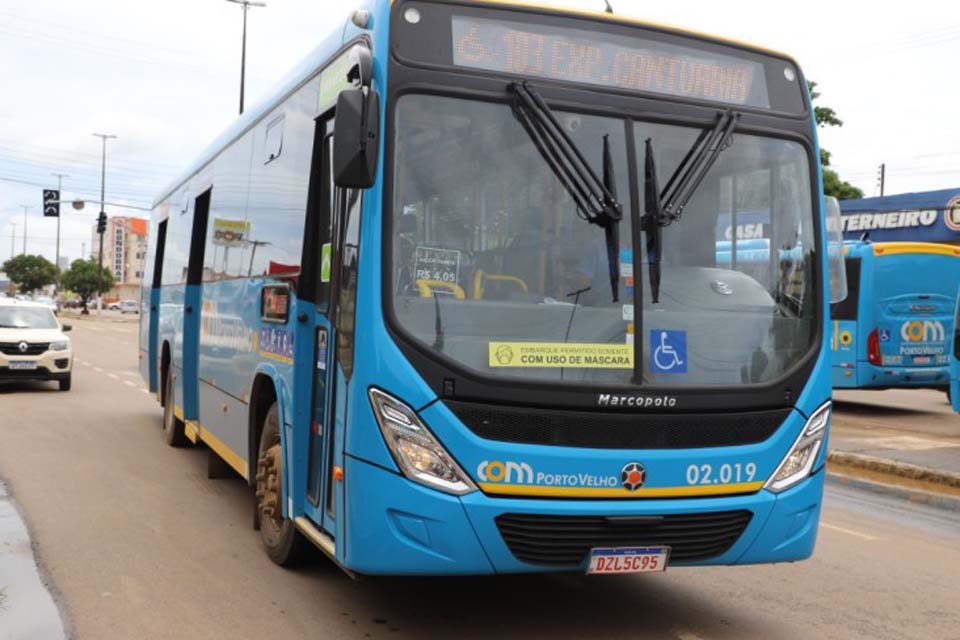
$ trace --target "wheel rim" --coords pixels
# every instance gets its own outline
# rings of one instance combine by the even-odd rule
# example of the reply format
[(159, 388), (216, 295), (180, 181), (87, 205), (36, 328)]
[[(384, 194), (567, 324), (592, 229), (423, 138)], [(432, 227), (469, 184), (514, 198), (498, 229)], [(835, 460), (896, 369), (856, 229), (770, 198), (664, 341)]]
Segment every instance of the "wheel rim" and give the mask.
[(274, 540), (279, 537), (283, 523), (282, 500), (282, 462), (280, 446), (278, 442), (263, 452), (258, 460), (257, 475), (257, 487), (256, 494), (262, 534), (269, 539)]

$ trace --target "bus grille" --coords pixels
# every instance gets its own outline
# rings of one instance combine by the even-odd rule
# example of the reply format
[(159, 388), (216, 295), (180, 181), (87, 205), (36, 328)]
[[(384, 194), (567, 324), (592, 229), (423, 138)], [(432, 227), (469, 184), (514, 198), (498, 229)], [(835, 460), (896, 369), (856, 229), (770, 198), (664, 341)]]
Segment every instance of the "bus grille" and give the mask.
[(28, 343), (27, 351), (21, 352), (19, 348), (19, 342), (13, 342), (11, 343), (0, 343), (0, 351), (6, 355), (15, 356), (35, 356), (45, 353), (49, 347), (49, 343)]
[(669, 449), (732, 446), (759, 443), (772, 436), (787, 419), (791, 410), (787, 409), (732, 413), (688, 414), (634, 414), (556, 410), (476, 404), (448, 400), (444, 403), (472, 431), (480, 437), (491, 440), (529, 444), (610, 449)]
[(502, 514), (494, 520), (507, 546), (517, 559), (530, 564), (574, 568), (580, 566), (591, 549), (597, 547), (624, 547), (665, 545), (671, 547), (670, 562), (690, 562), (706, 560), (723, 554), (735, 544), (752, 519), (752, 512), (744, 510), (711, 513), (629, 517), (609, 516), (561, 516), (526, 514)]

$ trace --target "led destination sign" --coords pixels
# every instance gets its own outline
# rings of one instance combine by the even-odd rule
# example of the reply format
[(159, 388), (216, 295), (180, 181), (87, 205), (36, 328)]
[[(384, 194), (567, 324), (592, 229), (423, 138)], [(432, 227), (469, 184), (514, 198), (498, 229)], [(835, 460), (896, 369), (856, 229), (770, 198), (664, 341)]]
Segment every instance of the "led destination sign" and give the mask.
[(479, 18), (452, 16), (453, 65), (503, 73), (587, 84), (751, 107), (770, 108), (764, 65), (754, 61), (646, 39), (575, 29)]

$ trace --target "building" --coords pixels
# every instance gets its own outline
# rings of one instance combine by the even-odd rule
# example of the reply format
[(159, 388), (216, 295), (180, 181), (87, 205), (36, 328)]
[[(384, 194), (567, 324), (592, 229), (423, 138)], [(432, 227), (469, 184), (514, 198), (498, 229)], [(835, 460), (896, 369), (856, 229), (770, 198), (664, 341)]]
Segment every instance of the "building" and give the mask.
[[(113, 272), (115, 287), (105, 295), (105, 300), (122, 299), (138, 299), (139, 289), (143, 275), (144, 265), (147, 248), (147, 239), (148, 221), (141, 218), (117, 216), (109, 217), (106, 231), (104, 235), (103, 259), (105, 267)], [(99, 235), (94, 224), (92, 228), (92, 254), (95, 260), (99, 254)]]
[(907, 241), (944, 243), (960, 245), (960, 188), (911, 193), (880, 197), (840, 201), (845, 240), (857, 240), (866, 233), (871, 241)]

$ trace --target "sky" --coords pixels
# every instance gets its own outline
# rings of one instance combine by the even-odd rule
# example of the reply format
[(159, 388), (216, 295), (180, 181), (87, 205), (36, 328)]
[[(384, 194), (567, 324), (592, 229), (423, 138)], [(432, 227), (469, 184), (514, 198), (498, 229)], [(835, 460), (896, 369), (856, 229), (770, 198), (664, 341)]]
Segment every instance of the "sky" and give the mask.
[[(94, 131), (118, 136), (107, 143), (106, 201), (145, 208), (236, 116), (238, 107), (241, 23), (241, 8), (224, 0), (83, 0), (0, 0), (0, 263), (23, 249), (24, 204), (27, 209), (27, 252), (55, 256), (56, 219), (41, 217), (41, 188), (56, 188), (55, 172), (70, 174), (63, 182), (64, 198), (99, 198), (101, 143)], [(862, 4), (858, 2), (804, 2), (788, 13), (785, 1), (758, 0), (642, 2), (638, 0), (610, 0), (616, 12), (752, 43), (789, 53), (819, 86), (821, 104), (834, 107), (845, 126), (821, 130), (821, 144), (832, 152), (834, 169), (868, 195), (879, 195), (878, 166), (886, 162), (886, 194), (960, 187), (960, 87), (954, 66), (960, 57), (960, 10), (941, 0)], [(250, 9), (248, 31), (246, 103), (252, 105), (332, 29), (342, 25), (351, 3), (340, 0), (267, 0), (268, 7)], [(93, 205), (80, 212), (63, 205), (60, 254), (74, 260), (90, 249), (91, 231), (98, 209)], [(604, 0), (553, 0), (556, 5), (602, 9)], [(107, 206), (108, 215), (148, 215), (144, 212), (122, 206)]]

